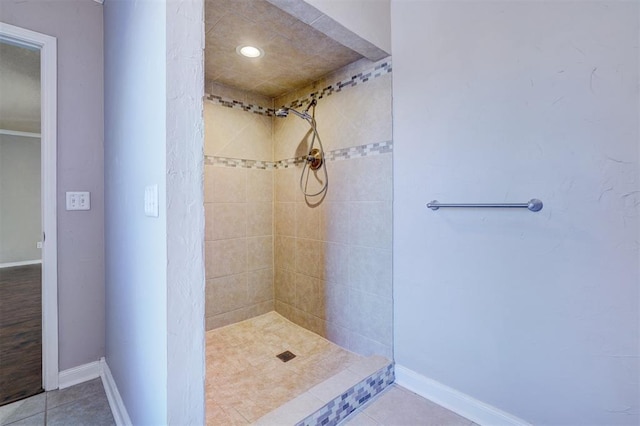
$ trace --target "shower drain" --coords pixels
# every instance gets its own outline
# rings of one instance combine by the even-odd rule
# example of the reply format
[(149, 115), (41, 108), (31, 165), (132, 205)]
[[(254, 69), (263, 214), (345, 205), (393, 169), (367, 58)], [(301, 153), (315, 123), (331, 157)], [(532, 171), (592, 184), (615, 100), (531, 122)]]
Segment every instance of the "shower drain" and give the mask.
[(278, 354), (277, 357), (278, 358), (282, 361), (285, 362), (287, 362), (291, 360), (296, 357), (296, 355), (289, 351), (285, 351), (285, 352)]

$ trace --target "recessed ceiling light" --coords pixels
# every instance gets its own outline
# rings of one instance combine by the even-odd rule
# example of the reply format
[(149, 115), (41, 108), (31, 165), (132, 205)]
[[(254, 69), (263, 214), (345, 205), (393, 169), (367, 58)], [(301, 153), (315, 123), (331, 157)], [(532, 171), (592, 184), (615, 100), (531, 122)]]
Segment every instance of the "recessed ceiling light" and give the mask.
[(236, 52), (241, 55), (245, 57), (252, 58), (256, 58), (260, 57), (264, 55), (264, 51), (261, 49), (257, 47), (248, 45), (241, 45), (236, 48)]

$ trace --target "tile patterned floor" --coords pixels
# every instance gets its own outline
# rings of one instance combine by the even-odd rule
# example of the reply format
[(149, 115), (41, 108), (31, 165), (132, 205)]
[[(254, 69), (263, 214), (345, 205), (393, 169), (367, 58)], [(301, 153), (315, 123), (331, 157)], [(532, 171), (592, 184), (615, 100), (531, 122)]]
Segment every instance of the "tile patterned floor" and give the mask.
[[(207, 332), (206, 364), (207, 370), (206, 400), (208, 425), (244, 425), (252, 423), (264, 415), (363, 358), (345, 350), (323, 338), (288, 321), (274, 311), (239, 323)], [(287, 349), (298, 356), (285, 364), (275, 356)]]
[(434, 403), (398, 385), (394, 384), (388, 388), (370, 402), (347, 418), (341, 425), (348, 426), (375, 426), (379, 425), (398, 426), (478, 426), (473, 422)]
[[(292, 323), (273, 312), (236, 324), (207, 332), (207, 425), (247, 425), (312, 387), (363, 359)], [(0, 426), (64, 426), (68, 425), (111, 426), (115, 424), (100, 378), (68, 388), (44, 393), (0, 407)], [(340, 424), (346, 426), (478, 426), (473, 422), (394, 384)], [(285, 364), (274, 356), (286, 350), (293, 352), (298, 356)]]
[(39, 394), (35, 396), (0, 407), (0, 425), (23, 426), (65, 426), (72, 425), (77, 426), (81, 425), (94, 426), (115, 426), (115, 424), (103, 386), (100, 378), (93, 380), (64, 389)]

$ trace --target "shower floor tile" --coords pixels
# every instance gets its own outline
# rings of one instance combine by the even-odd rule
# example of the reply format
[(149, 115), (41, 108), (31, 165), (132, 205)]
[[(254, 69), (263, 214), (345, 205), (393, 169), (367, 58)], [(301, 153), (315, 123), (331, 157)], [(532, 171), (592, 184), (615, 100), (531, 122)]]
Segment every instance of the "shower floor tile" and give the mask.
[[(208, 331), (206, 335), (206, 362), (207, 374), (206, 387), (207, 425), (238, 425), (249, 424), (316, 385), (364, 358), (348, 351), (309, 331), (290, 322), (275, 312), (271, 312), (233, 325)], [(285, 363), (275, 356), (288, 350), (297, 356)]]

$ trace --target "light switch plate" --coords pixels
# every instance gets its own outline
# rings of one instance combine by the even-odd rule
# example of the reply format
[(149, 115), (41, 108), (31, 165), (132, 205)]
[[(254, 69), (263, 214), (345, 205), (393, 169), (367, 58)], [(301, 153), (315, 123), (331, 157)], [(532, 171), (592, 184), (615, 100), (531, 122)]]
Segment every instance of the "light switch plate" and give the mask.
[(159, 217), (158, 185), (150, 185), (145, 187), (144, 204), (145, 215), (149, 217)]
[(90, 192), (84, 191), (80, 192), (76, 191), (74, 192), (66, 192), (66, 210), (90, 210), (91, 206), (90, 199)]

